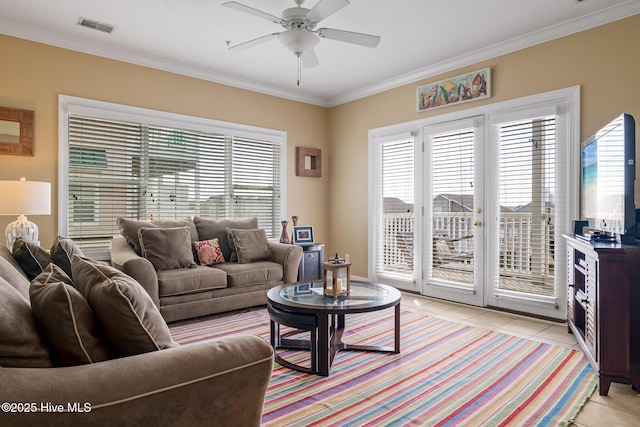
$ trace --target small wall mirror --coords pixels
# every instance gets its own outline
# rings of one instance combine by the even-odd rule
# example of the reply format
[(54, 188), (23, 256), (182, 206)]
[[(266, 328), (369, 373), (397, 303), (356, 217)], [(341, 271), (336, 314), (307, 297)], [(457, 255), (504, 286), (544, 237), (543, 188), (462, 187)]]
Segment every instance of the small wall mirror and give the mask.
[(321, 177), (321, 150), (317, 149), (301, 147), (296, 147), (296, 176), (313, 177)]
[(25, 155), (33, 155), (34, 151), (34, 112), (29, 110), (0, 107), (0, 154)]

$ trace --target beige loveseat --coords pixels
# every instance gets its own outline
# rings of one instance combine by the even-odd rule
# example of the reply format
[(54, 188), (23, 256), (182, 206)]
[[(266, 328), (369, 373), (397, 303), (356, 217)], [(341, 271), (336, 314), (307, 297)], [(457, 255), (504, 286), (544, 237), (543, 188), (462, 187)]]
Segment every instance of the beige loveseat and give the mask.
[[(171, 344), (171, 348), (91, 363), (61, 367), (55, 361), (54, 340), (43, 332), (39, 317), (36, 322), (34, 300), (30, 298), (30, 283), (12, 255), (5, 247), (0, 247), (0, 400), (0, 426), (260, 426), (263, 403), (273, 364), (272, 348), (261, 337), (242, 335), (181, 346)], [(61, 318), (49, 327), (58, 335), (63, 328), (78, 328), (81, 318)], [(45, 311), (50, 314), (59, 306), (45, 303)], [(75, 340), (76, 333), (69, 333), (66, 338)], [(55, 287), (59, 282), (44, 285)], [(109, 315), (112, 322), (115, 316)]]
[[(303, 252), (300, 246), (267, 241), (265, 236), (255, 241), (245, 239), (241, 245), (232, 245), (229, 235), (234, 233), (250, 236), (258, 229), (257, 218), (215, 220), (207, 218), (196, 217), (192, 219), (177, 220), (138, 221), (119, 218), (118, 225), (122, 235), (114, 237), (111, 244), (111, 261), (112, 265), (134, 278), (145, 288), (167, 322), (266, 304), (266, 293), (270, 288), (285, 283), (293, 283), (297, 281), (298, 268)], [(155, 240), (151, 242), (152, 250), (160, 253), (148, 254), (148, 259), (143, 256), (144, 249), (140, 242), (140, 231), (151, 228), (174, 229), (184, 227), (188, 228), (188, 248), (194, 241), (217, 240), (225, 262), (206, 266), (199, 265), (183, 250), (186, 243), (176, 243), (177, 238), (173, 237), (164, 245)], [(182, 263), (160, 267), (165, 269), (156, 268), (164, 259), (183, 259)], [(256, 255), (255, 246), (260, 245), (264, 246), (260, 256)], [(156, 266), (150, 260), (155, 254)], [(173, 248), (167, 248), (171, 243)], [(163, 246), (161, 251), (157, 246)]]

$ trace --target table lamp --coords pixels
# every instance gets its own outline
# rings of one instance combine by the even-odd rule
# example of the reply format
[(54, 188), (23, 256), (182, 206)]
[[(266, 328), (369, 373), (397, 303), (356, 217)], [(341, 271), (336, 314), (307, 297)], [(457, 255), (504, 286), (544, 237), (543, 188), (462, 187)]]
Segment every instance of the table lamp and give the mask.
[(13, 243), (17, 237), (21, 237), (26, 240), (32, 241), (39, 245), (38, 237), (39, 232), (36, 224), (27, 220), (26, 215), (50, 215), (51, 211), (51, 184), (47, 182), (27, 181), (23, 177), (18, 181), (0, 180), (0, 215), (17, 215), (19, 219), (8, 224), (5, 230), (7, 247), (12, 251)]

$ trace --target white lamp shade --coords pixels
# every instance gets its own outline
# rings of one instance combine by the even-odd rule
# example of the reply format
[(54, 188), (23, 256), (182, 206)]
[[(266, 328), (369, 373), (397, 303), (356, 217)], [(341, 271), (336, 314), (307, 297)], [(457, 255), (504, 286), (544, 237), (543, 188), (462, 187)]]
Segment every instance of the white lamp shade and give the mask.
[(10, 181), (8, 180), (0, 180), (0, 215), (51, 215), (51, 183), (45, 182), (18, 180)]
[(313, 49), (319, 42), (319, 38), (314, 33), (304, 30), (294, 28), (278, 34), (278, 40), (290, 51), (297, 55), (302, 55)]

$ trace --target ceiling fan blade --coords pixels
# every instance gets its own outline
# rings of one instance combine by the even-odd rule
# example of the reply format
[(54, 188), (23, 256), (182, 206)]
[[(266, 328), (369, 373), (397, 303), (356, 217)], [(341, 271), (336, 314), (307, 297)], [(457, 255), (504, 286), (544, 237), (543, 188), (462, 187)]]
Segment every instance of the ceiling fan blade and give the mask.
[(265, 19), (277, 24), (281, 24), (281, 18), (267, 13), (254, 8), (250, 7), (234, 1), (226, 2), (221, 5), (243, 12), (256, 16), (260, 18)]
[(327, 28), (323, 28), (316, 30), (319, 37), (355, 44), (367, 47), (375, 48), (379, 43), (382, 37), (367, 34)]
[(261, 44), (270, 40), (277, 37), (279, 33), (275, 33), (264, 36), (245, 42), (229, 47), (229, 50), (238, 51), (242, 51), (248, 48)]
[(306, 53), (300, 56), (303, 64), (305, 68), (311, 68), (315, 67), (319, 65), (319, 63), (318, 59), (314, 50), (311, 50)]
[(306, 17), (311, 21), (317, 23), (350, 4), (348, 0), (322, 0), (314, 6), (307, 14)]

